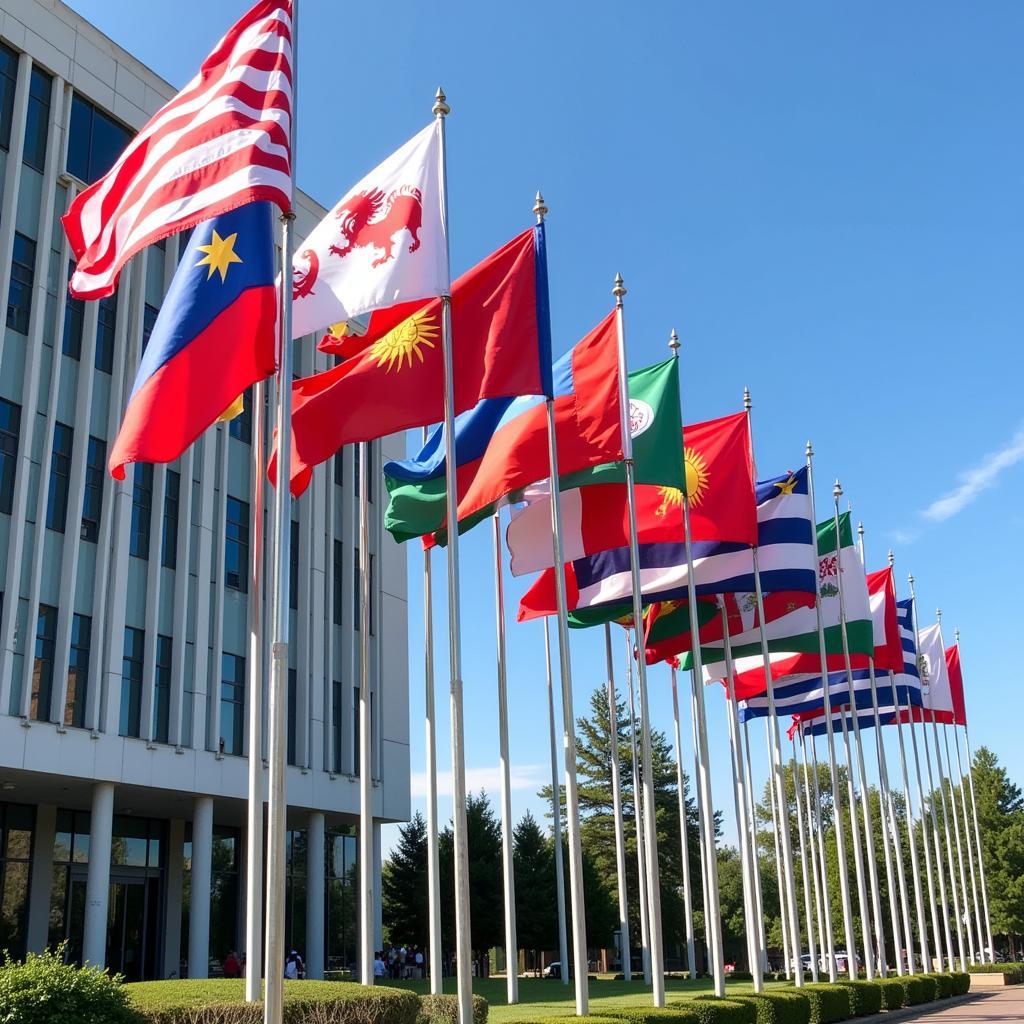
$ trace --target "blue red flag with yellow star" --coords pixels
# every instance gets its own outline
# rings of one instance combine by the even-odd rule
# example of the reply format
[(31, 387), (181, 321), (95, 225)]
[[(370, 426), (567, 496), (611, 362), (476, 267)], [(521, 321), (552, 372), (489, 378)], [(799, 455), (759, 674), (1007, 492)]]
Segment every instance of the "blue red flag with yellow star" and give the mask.
[(116, 479), (124, 479), (124, 466), (134, 462), (166, 463), (176, 460), (198, 436), (229, 410), (237, 411), (237, 398), (247, 387), (275, 372), (276, 298), (271, 204), (264, 202), (250, 203), (201, 224), (190, 237), (150, 336), (144, 347), (133, 389), (107, 467)]

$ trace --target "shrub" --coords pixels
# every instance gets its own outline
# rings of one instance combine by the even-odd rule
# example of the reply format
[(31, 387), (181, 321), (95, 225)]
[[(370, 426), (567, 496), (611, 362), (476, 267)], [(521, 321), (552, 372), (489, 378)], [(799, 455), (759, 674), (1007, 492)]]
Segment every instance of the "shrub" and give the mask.
[[(369, 989), (355, 983), (302, 980), (284, 982), (284, 1008), (283, 1021), (287, 1024), (416, 1024), (420, 1001), (413, 992), (380, 986)], [(216, 979), (212, 980), (177, 980), (137, 983), (124, 986), (132, 1002), (149, 1024), (263, 1024), (263, 1003), (245, 1003), (244, 998), (244, 982), (240, 979)]]
[(699, 995), (690, 1000), (687, 1009), (695, 1010), (699, 1024), (757, 1024), (756, 1008), (749, 1003), (708, 995)]
[(926, 1001), (926, 989), (923, 981), (920, 976), (906, 976), (897, 979), (902, 985), (904, 989), (904, 1005), (909, 1006), (919, 1005)]
[(927, 1002), (933, 1002), (938, 996), (938, 988), (936, 980), (932, 975), (925, 974), (916, 976), (922, 987), (923, 997), (922, 1001)]
[(742, 971), (734, 971), (730, 973), (726, 973), (725, 978), (725, 982), (753, 982), (753, 973)]
[(539, 1015), (534, 1017), (516, 1017), (516, 1024), (566, 1024), (570, 1021), (574, 1024), (620, 1024), (621, 1018), (608, 1015), (578, 1016), (571, 1017), (565, 1016), (545, 1016)]
[(626, 1021), (630, 1024), (699, 1024), (701, 1018), (687, 1004), (674, 1004), (664, 1007), (632, 1007), (620, 1010), (606, 1011), (609, 1015), (614, 1017), (618, 1022)]
[(881, 988), (883, 1009), (888, 1010), (900, 1009), (906, 1005), (906, 991), (903, 983), (904, 979), (900, 977), (889, 977), (882, 979), (877, 979), (875, 983)]
[(881, 986), (874, 981), (848, 980), (841, 980), (836, 983), (847, 989), (849, 995), (851, 1015), (855, 1017), (867, 1016), (881, 1012), (883, 1003), (883, 995)]
[(970, 989), (971, 980), (969, 974), (964, 972), (950, 972), (949, 976), (952, 978), (952, 994), (956, 996), (967, 994)]
[(947, 973), (931, 973), (925, 976), (930, 978), (935, 982), (937, 991), (935, 998), (941, 999), (948, 998), (953, 995), (953, 978), (951, 974)]
[[(419, 998), (419, 1010), (415, 1024), (458, 1024), (458, 995), (424, 995)], [(489, 1004), (483, 997), (473, 994), (473, 1024), (487, 1024)]]
[(754, 1006), (756, 1014), (756, 1024), (810, 1024), (811, 1012), (809, 999), (798, 991), (768, 990), (761, 993), (730, 996), (731, 1000), (750, 1004)]
[(47, 951), (39, 954), (29, 953), (23, 963), (6, 958), (0, 969), (0, 1020), (14, 1024), (54, 1024), (65, 1021), (73, 1021), (77, 1024), (138, 1024), (140, 1018), (130, 1004), (119, 977), (112, 977), (97, 968), (79, 968), (63, 963), (63, 946), (55, 951)]
[(848, 989), (838, 984), (820, 983), (803, 986), (800, 990), (810, 1000), (811, 1024), (831, 1024), (849, 1019), (851, 1015), (851, 997)]
[(1018, 976), (1024, 974), (1024, 963), (1015, 962), (993, 964), (989, 963), (975, 964), (968, 965), (968, 973), (995, 973)]

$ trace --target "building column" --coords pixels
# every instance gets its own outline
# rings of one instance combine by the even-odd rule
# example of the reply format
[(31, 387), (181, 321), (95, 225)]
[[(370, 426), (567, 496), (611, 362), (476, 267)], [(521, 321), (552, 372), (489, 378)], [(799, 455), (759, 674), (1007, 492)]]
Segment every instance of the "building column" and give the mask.
[(93, 787), (90, 823), (90, 841), (83, 937), (83, 961), (101, 968), (105, 967), (109, 894), (114, 786), (111, 782), (96, 782)]
[(309, 811), (307, 826), (306, 952), (305, 961), (307, 976), (312, 979), (323, 979), (325, 963), (325, 904), (326, 900), (325, 879), (326, 850), (325, 845), (325, 814), (318, 811)]
[(213, 798), (209, 796), (199, 796), (195, 798), (192, 825), (192, 844), (188, 967), (189, 979), (204, 979), (208, 977), (211, 884), (212, 880), (213, 806)]
[(164, 939), (164, 955), (163, 978), (179, 978), (181, 970), (180, 946), (181, 942), (181, 913), (184, 871), (183, 858), (185, 823), (182, 819), (170, 819), (168, 827), (168, 841), (166, 879), (166, 908)]
[(382, 912), (382, 849), (381, 826), (380, 821), (374, 820), (372, 831), (374, 856), (373, 875), (374, 909), (373, 907), (374, 937), (375, 949), (379, 950), (383, 948)]
[(31, 952), (42, 952), (48, 944), (50, 900), (53, 877), (52, 868), (56, 821), (56, 805), (42, 804), (37, 808), (33, 841), (27, 934), (27, 950)]

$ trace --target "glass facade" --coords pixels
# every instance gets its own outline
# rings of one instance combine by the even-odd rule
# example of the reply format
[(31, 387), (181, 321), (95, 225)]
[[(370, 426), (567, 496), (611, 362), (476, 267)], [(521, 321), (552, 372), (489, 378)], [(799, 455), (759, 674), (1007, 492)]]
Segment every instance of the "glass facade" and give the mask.
[(16, 960), (25, 954), (30, 873), (35, 817), (34, 807), (16, 804), (0, 804), (0, 952), (5, 950)]
[(64, 724), (82, 728), (85, 724), (85, 714), (88, 691), (92, 620), (89, 616), (73, 614), (72, 629), (64, 719)]

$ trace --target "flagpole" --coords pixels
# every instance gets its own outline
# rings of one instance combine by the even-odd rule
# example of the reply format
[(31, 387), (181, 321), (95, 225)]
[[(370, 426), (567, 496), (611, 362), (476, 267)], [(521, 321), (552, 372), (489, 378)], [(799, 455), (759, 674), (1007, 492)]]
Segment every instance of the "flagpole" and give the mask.
[(518, 1003), (518, 948), (516, 930), (516, 912), (513, 850), (508, 713), (504, 599), (502, 563), (502, 544), (500, 528), (500, 510), (495, 510), (492, 519), (495, 579), (496, 632), (499, 735), (499, 755), (501, 771), (500, 789), (502, 833), (502, 857), (507, 1001), (510, 1005)]
[(780, 908), (780, 928), (782, 935), (784, 959), (784, 973), (787, 980), (792, 976), (795, 957), (792, 955), (791, 932), (789, 921), (789, 894), (784, 876), (783, 861), (781, 850), (780, 835), (782, 829), (781, 816), (778, 807), (777, 787), (774, 783), (774, 770), (771, 752), (771, 725), (766, 716), (765, 721), (769, 774), (767, 782), (772, 821), (772, 830), (775, 854), (775, 862)]
[[(815, 820), (812, 809), (811, 790), (804, 746), (802, 725), (798, 727), (792, 738), (794, 770), (802, 776), (801, 782), (804, 818), (806, 822), (806, 831), (801, 831), (801, 843), (808, 842), (810, 847), (809, 862), (817, 940), (819, 952), (813, 963), (820, 972), (820, 962), (826, 955), (831, 943), (831, 937), (825, 934), (820, 874), (815, 835)], [(800, 743), (795, 739), (798, 734), (800, 738)]]
[[(434, 646), (431, 548), (425, 547), (423, 551), (425, 728), (425, 748), (427, 775), (427, 805), (426, 809), (427, 841), (428, 913), (430, 990), (432, 995), (440, 995), (443, 990), (439, 849), (438, 824), (437, 759), (434, 660)], [(425, 426), (421, 435), (424, 444), (430, 434)]]
[(645, 985), (652, 985), (648, 913), (646, 854), (643, 829), (643, 807), (637, 738), (637, 722), (633, 674), (632, 644), (627, 630), (626, 639), (626, 670), (630, 724), (633, 797), (638, 869), (638, 900), (641, 934), (642, 967)]
[[(706, 909), (710, 904), (708, 893), (707, 833), (709, 818), (705, 812), (702, 798), (699, 789), (697, 793), (698, 815), (698, 830), (702, 893), (702, 906)], [(699, 780), (701, 773), (698, 751), (699, 745), (697, 726), (698, 711), (696, 705), (694, 693), (694, 683), (691, 672), (690, 705), (691, 739), (694, 759), (693, 778)], [(706, 926), (705, 937), (706, 965), (709, 974), (713, 977), (715, 973), (712, 947)], [(713, 828), (713, 811), (711, 820)]]
[[(727, 721), (732, 756), (733, 792), (743, 880), (744, 908), (749, 968), (752, 976), (755, 993), (762, 993), (764, 983), (761, 968), (761, 953), (758, 947), (758, 931), (755, 926), (756, 906), (750, 856), (750, 841), (746, 825), (745, 800), (743, 792), (742, 750), (740, 745), (738, 713), (735, 689), (735, 676), (727, 611), (719, 598), (720, 614), (722, 619), (727, 691), (726, 695)], [(672, 672), (673, 700), (676, 705), (676, 671), (673, 665)], [(691, 622), (691, 638), (696, 637), (699, 644), (699, 623), (695, 633)], [(678, 716), (677, 712), (677, 747), (678, 743)]]
[(759, 848), (759, 832), (754, 807), (752, 776), (752, 757), (748, 724), (745, 720), (742, 724), (742, 741), (745, 752), (744, 766), (745, 780), (744, 794), (746, 801), (745, 811), (751, 836), (752, 866), (757, 913), (757, 921), (762, 974), (766, 973), (768, 968), (766, 931), (761, 876), (761, 866)]
[[(274, 501), (274, 548), (271, 661), (268, 700), (268, 755), (265, 958), (264, 1024), (282, 1024), (285, 920), (286, 856), (286, 745), (290, 610), (291, 470), (291, 412), (293, 365), (291, 266), (293, 262), (294, 201), (288, 211), (281, 213), (281, 270), (278, 287), (279, 310), (278, 323), (276, 432), (278, 441), (277, 483)], [(299, 0), (292, 0), (292, 103), (289, 124), (289, 169), (293, 194), (295, 180), (298, 65), (298, 30)], [(252, 964), (250, 971), (258, 971), (258, 962)]]
[(681, 867), (683, 879), (684, 925), (687, 948), (687, 965), (691, 980), (696, 980), (695, 943), (693, 925), (693, 913), (689, 848), (688, 823), (682, 762), (683, 756), (678, 694), (677, 668), (674, 663), (670, 666), (676, 752), (677, 784), (680, 824)]
[(262, 380), (254, 384), (252, 396), (252, 442), (253, 503), (252, 552), (249, 580), (250, 649), (250, 677), (248, 717), (248, 772), (245, 953), (247, 968), (245, 975), (245, 998), (247, 1002), (258, 1002), (262, 997), (262, 942), (264, 813), (262, 737), (263, 691), (263, 594), (264, 524), (263, 510), (265, 483), (265, 417), (266, 383)]
[[(951, 971), (955, 969), (952, 938), (941, 853), (939, 831), (934, 798), (935, 790), (927, 731), (922, 711), (921, 722), (921, 733), (924, 749), (924, 760), (927, 772), (929, 797), (928, 806), (932, 835), (935, 869), (938, 878), (940, 903), (945, 941), (945, 957)], [(912, 618), (916, 656), (919, 668), (921, 664), (916, 596), (913, 577), (910, 573), (908, 580), (912, 603)], [(911, 722), (911, 734), (917, 766), (919, 787), (923, 790), (915, 731)], [(942, 945), (937, 921), (933, 912), (936, 946), (939, 951), (940, 971), (942, 958)], [(923, 694), (928, 680), (923, 677), (921, 681)], [(921, 792), (922, 817), (925, 797)], [(931, 896), (934, 903), (934, 890)]]
[[(852, 904), (847, 867), (848, 861), (845, 834), (842, 823), (842, 791), (839, 782), (831, 707), (831, 691), (824, 626), (821, 613), (820, 576), (819, 572), (819, 585), (815, 597), (816, 622), (819, 642), (819, 656), (823, 685), (823, 710), (829, 758), (830, 782), (833, 799), (833, 816), (836, 841), (838, 870), (845, 939), (847, 954), (847, 972), (850, 979), (855, 980), (857, 976), (857, 959)], [(805, 449), (812, 520), (817, 524), (815, 509), (813, 478), (813, 447), (809, 439)], [(817, 779), (817, 756), (812, 737), (812, 749), (815, 771)], [(836, 540), (837, 566), (841, 553), (838, 534)], [(863, 891), (860, 882), (861, 874), (859, 869), (857, 875), (859, 896)]]
[(810, 873), (808, 866), (804, 825), (803, 797), (797, 764), (795, 737), (792, 741), (793, 750), (792, 765), (792, 773), (794, 785), (794, 795), (796, 807), (797, 831), (799, 838), (799, 853), (801, 868), (806, 933), (808, 938), (808, 950), (811, 962), (812, 983), (817, 983), (819, 979), (818, 955), (814, 938), (814, 927)]
[(360, 441), (357, 485), (359, 493), (359, 604), (359, 765), (359, 864), (360, 886), (359, 909), (359, 966), (361, 983), (371, 987), (374, 983), (374, 919), (375, 898), (373, 824), (372, 735), (370, 661), (370, 596), (369, 510), (368, 493), (371, 450), (369, 443)]
[[(868, 658), (869, 681), (876, 741), (876, 754), (879, 783), (879, 815), (882, 831), (884, 862), (897, 974), (902, 977), (904, 973), (903, 946), (912, 956), (909, 912), (905, 892), (905, 878), (894, 813), (891, 808), (891, 798), (877, 692), (874, 656)], [(857, 528), (861, 561), (866, 567), (864, 527), (861, 521)], [(905, 925), (906, 942), (902, 938), (901, 929)], [(895, 877), (893, 871), (893, 861), (895, 857), (897, 869)]]
[(604, 628), (606, 657), (609, 727), (613, 806), (616, 858), (616, 870), (619, 916), (620, 956), (624, 981), (632, 981), (631, 946), (628, 913), (628, 901), (625, 859), (625, 843), (620, 772), (617, 697), (614, 678), (611, 631), (610, 623), (605, 623)]
[[(957, 754), (961, 806), (964, 822), (964, 837), (972, 889), (975, 923), (979, 949), (984, 943), (977, 892), (977, 886), (973, 852), (967, 836), (967, 813), (965, 791), (959, 748)], [(964, 914), (966, 933), (968, 937), (970, 958), (972, 963), (980, 962), (976, 954), (971, 922), (971, 901), (968, 894), (964, 874), (962, 853), (958, 848), (958, 855), (961, 861), (961, 882), (964, 893)], [(960, 844), (960, 819), (957, 811), (955, 794), (952, 782), (952, 761), (949, 750), (949, 727), (945, 723), (942, 730), (946, 761), (949, 771), (950, 797), (953, 815), (957, 828), (958, 847)]]
[[(456, 968), (459, 1024), (473, 1024), (469, 876), (465, 768), (465, 749), (461, 652), (461, 617), (459, 583), (459, 545), (457, 474), (455, 443), (454, 376), (453, 362), (450, 283), (441, 297), (442, 311), (442, 347), (445, 386), (444, 419), (448, 585), (451, 744), (453, 789), (454, 882)], [(446, 239), (446, 267), (450, 269), (446, 159), (446, 118), (450, 112), (444, 93), (438, 88), (432, 110), (437, 122), (441, 139), (439, 169), (442, 216)]]
[(559, 781), (557, 758), (557, 742), (552, 665), (548, 621), (544, 618), (544, 641), (549, 720), (550, 756), (554, 858), (556, 882), (556, 896), (560, 962), (560, 981), (565, 987), (569, 984), (568, 953), (562, 836), (561, 788)]
[[(839, 498), (843, 492), (837, 479), (833, 491), (837, 562), (837, 579), (844, 664), (849, 697), (849, 711), (857, 752), (857, 764), (861, 789), (860, 800), (865, 836), (869, 886), (879, 970), (883, 978), (887, 976), (887, 965), (878, 876), (868, 802), (868, 788), (852, 672), (846, 621), (841, 550)], [(855, 813), (853, 809), (855, 801), (852, 777), (853, 762), (847, 745), (850, 771), (851, 820), (854, 826), (853, 837), (857, 859), (862, 855)], [(866, 972), (868, 980), (873, 980), (875, 971), (873, 957), (866, 956)], [(865, 949), (869, 951), (867, 908), (863, 906), (865, 938)], [(844, 737), (848, 740), (847, 722), (843, 718)]]
[[(545, 402), (548, 437), (553, 550), (563, 719), (563, 751), (566, 794), (566, 820), (570, 854), (570, 884), (576, 1007), (577, 1015), (587, 1015), (589, 1006), (588, 973), (582, 855), (576, 761), (575, 719), (573, 707), (571, 660), (568, 630), (566, 586), (563, 547), (556, 426), (553, 397)], [(548, 211), (539, 192), (534, 207), (538, 223), (542, 223)]]
[[(828, 970), (830, 983), (835, 983), (837, 979), (837, 969), (827, 864), (825, 844), (825, 827), (821, 807), (819, 777), (814, 735), (809, 738), (813, 760), (812, 782), (813, 802), (813, 823), (815, 831), (818, 857), (818, 873), (821, 885), (821, 895), (824, 914), (825, 934), (828, 953)], [(802, 727), (800, 731), (805, 770), (805, 782), (808, 765), (807, 737)]]

